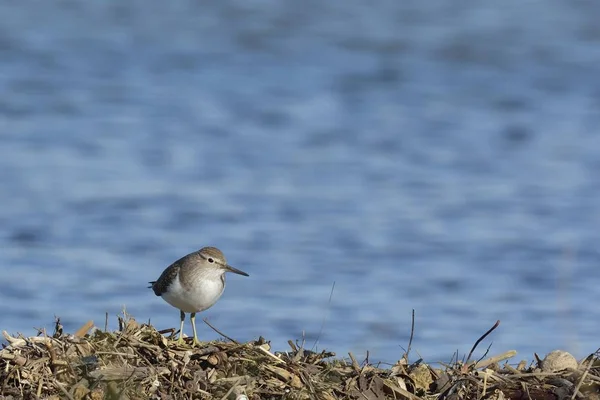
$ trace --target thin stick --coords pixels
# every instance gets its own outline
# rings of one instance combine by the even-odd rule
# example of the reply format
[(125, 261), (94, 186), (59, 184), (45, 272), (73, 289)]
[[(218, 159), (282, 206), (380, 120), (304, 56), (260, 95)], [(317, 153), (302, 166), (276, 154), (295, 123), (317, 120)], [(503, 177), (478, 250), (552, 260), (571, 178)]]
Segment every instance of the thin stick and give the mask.
[(55, 379), (54, 381), (54, 385), (59, 388), (64, 395), (70, 400), (74, 400), (73, 396), (62, 386), (62, 384)]
[(85, 336), (88, 332), (94, 325), (92, 320), (89, 320), (89, 321), (79, 328), (74, 334), (75, 337), (81, 338)]
[(485, 360), (481, 360), (477, 362), (474, 366), (475, 369), (484, 368), (486, 368), (491, 365), (507, 359), (509, 359), (513, 357), (517, 354), (517, 351), (513, 350), (511, 350), (504, 353), (489, 358)]
[(282, 360), (267, 350), (260, 346), (258, 346), (257, 349), (275, 360), (279, 363), (281, 363), (285, 364), (285, 361)]
[(316, 339), (312, 347), (313, 352), (314, 351), (323, 332), (326, 321), (328, 317), (330, 308), (331, 306), (331, 302), (335, 286), (335, 280), (332, 285), (328, 302), (327, 308), (323, 317), (320, 329)]
[(220, 335), (234, 343), (239, 345), (239, 342), (226, 335), (220, 331), (208, 322), (206, 318), (204, 318), (203, 321), (211, 328)]
[(293, 352), (298, 352), (298, 348), (296, 346), (293, 342), (292, 340), (288, 340), (288, 344), (292, 349)]
[(588, 364), (585, 370), (577, 384), (572, 395), (571, 400), (573, 400), (576, 398), (580, 388), (590, 369), (593, 363), (594, 362), (593, 357), (590, 357)]
[(468, 363), (472, 355), (472, 354), (480, 342), (499, 326), (501, 320), (497, 320), (495, 324), (483, 335), (476, 341), (468, 355), (466, 362)]
[(490, 350), (493, 343), (490, 343), (487, 348), (483, 355), (474, 363), (472, 364), (475, 365), (481, 361), (488, 355)]
[(415, 319), (415, 311), (416, 310), (412, 309), (411, 328), (410, 338), (409, 341), (407, 349), (405, 355), (406, 360), (408, 361), (409, 352), (410, 352), (414, 335)]
[(481, 395), (480, 399), (481, 398), (485, 397), (487, 389), (487, 381), (489, 372), (486, 370), (483, 375), (483, 386)]
[(228, 397), (234, 390), (238, 384), (242, 379), (242, 376), (235, 381), (229, 390), (221, 399), (222, 400), (226, 400)]
[(350, 357), (352, 366), (355, 371), (356, 372), (360, 374), (360, 366), (357, 361), (353, 354), (350, 351), (349, 354), (348, 352), (349, 356)]
[(39, 383), (38, 381), (38, 386), (37, 393), (36, 393), (38, 398), (41, 398), (41, 394), (43, 386), (43, 378), (40, 378)]

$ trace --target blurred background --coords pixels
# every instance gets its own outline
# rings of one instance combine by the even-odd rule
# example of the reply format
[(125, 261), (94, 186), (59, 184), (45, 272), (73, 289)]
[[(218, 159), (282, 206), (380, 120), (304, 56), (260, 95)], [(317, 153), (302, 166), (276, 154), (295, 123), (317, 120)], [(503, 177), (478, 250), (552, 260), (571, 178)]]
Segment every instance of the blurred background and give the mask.
[[(582, 357), (598, 348), (600, 185), (600, 24), (600, 3), (593, 1), (395, 1), (293, 2), (274, 0), (205, 2), (192, 0), (175, 2), (114, 0), (103, 2), (0, 2), (0, 268), (2, 272), (0, 329), (33, 336), (35, 327), (51, 330), (58, 315), (70, 333), (91, 319), (102, 329), (107, 311), (111, 330), (123, 306), (140, 321), (150, 321), (160, 329), (179, 326), (179, 313), (146, 288), (172, 261), (207, 244), (221, 248), (232, 265), (250, 273), (250, 279), (230, 274), (224, 297), (201, 316), (241, 342), (266, 336), (277, 350), (288, 350), (287, 340), (306, 340), (306, 347), (324, 349), (389, 362), (399, 359), (408, 342), (412, 308), (417, 313), (412, 358), (449, 361), (455, 351), (464, 356), (478, 337), (500, 319), (502, 324), (474, 353), (479, 357), (492, 341), (491, 355), (514, 349), (526, 360), (560, 347)], [(219, 336), (202, 323), (198, 334), (205, 341)]]

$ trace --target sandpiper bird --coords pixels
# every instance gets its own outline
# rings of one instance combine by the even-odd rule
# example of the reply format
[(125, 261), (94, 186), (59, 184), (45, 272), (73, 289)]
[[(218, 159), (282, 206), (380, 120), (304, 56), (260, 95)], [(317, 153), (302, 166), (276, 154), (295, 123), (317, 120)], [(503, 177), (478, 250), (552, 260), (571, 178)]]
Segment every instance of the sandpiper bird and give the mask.
[(181, 325), (178, 343), (183, 343), (183, 329), (186, 312), (191, 314), (190, 319), (193, 330), (193, 345), (199, 345), (197, 337), (195, 322), (196, 313), (206, 310), (216, 303), (222, 294), (225, 286), (225, 272), (231, 272), (246, 276), (250, 275), (227, 264), (224, 254), (218, 249), (214, 247), (205, 247), (197, 251), (189, 254), (176, 261), (165, 269), (157, 281), (149, 282), (156, 296), (161, 296), (166, 302), (180, 310)]

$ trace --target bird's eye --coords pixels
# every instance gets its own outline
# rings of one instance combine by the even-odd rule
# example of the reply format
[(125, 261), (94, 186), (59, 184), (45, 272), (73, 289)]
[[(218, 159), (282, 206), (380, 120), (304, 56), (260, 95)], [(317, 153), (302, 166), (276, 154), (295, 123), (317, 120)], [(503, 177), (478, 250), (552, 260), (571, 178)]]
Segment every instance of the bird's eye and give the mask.
[(210, 263), (214, 263), (214, 259), (212, 258), (208, 258), (208, 262)]

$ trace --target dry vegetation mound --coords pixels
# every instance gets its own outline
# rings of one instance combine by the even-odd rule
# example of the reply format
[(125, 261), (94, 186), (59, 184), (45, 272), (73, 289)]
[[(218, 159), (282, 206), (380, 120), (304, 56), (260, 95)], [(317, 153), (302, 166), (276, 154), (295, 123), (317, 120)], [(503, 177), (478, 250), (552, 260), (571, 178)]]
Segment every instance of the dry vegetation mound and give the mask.
[(115, 333), (94, 329), (90, 322), (74, 334), (64, 334), (58, 321), (54, 335), (48, 336), (43, 334), (33, 337), (14, 337), (2, 332), (8, 343), (0, 352), (0, 399), (190, 399), (194, 398), (237, 399), (425, 399), (599, 399), (600, 365), (597, 352), (578, 364), (567, 352), (553, 352), (544, 360), (538, 360), (528, 367), (524, 361), (513, 367), (504, 361), (517, 354), (513, 351), (483, 360), (455, 362), (441, 369), (433, 368), (422, 361), (409, 363), (406, 355), (389, 369), (366, 362), (359, 363), (350, 353), (348, 359), (337, 359), (333, 353), (308, 351), (290, 341), (290, 352), (272, 352), (269, 343), (262, 339), (242, 344), (231, 340), (206, 343), (205, 347), (178, 346), (151, 325), (137, 323), (133, 318), (119, 318), (120, 328)]

